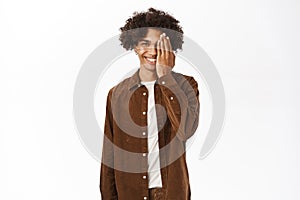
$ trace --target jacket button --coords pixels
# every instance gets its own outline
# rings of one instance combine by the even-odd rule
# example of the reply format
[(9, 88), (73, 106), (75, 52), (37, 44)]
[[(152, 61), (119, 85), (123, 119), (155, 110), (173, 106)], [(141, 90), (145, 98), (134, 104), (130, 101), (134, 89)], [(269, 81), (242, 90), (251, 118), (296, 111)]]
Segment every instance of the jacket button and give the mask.
[(147, 132), (142, 132), (142, 136), (143, 134), (145, 137), (146, 133)]
[(143, 179), (146, 179), (146, 176), (144, 174)]
[(143, 92), (143, 95), (146, 96), (146, 92)]
[(147, 200), (147, 197), (145, 195), (144, 200)]
[(170, 100), (173, 100), (173, 97), (171, 95)]
[(147, 112), (143, 111), (143, 115), (146, 115), (146, 113)]
[(165, 81), (162, 81), (163, 86), (165, 83)]

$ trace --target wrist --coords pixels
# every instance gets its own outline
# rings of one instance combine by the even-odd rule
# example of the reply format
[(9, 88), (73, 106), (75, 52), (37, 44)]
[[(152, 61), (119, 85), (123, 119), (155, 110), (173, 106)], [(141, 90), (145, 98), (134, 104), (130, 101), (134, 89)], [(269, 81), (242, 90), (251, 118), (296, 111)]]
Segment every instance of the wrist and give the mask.
[(158, 77), (161, 77), (171, 73), (172, 69), (173, 68), (169, 69), (158, 69), (157, 72)]

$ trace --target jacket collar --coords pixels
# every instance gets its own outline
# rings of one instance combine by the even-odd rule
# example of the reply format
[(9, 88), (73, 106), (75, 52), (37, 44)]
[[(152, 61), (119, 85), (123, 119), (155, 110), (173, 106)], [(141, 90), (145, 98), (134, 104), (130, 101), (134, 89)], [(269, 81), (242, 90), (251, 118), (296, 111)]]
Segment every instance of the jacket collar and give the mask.
[(139, 83), (141, 82), (139, 75), (140, 67), (129, 79), (128, 90), (131, 90), (137, 87), (139, 87), (143, 84)]

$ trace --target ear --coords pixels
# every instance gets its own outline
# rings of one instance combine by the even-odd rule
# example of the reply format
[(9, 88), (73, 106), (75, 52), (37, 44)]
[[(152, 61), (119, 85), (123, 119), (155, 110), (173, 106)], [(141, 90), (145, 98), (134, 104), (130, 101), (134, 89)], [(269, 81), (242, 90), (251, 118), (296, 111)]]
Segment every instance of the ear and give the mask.
[(136, 55), (138, 54), (138, 50), (137, 47), (134, 47), (134, 51)]

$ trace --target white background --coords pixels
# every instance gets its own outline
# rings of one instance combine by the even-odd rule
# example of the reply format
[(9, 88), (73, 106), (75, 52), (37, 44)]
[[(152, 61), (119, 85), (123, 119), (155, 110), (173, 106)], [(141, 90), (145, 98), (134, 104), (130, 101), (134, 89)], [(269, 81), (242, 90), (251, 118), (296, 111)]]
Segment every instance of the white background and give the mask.
[(220, 140), (211, 154), (203, 160), (198, 159), (200, 147), (194, 144), (187, 154), (191, 181), (192, 199), (215, 200), (251, 200), (255, 199), (268, 200), (298, 200), (300, 196), (300, 175), (299, 96), (300, 82), (299, 76), (300, 16), (300, 4), (298, 0), (233, 0), (223, 1), (219, 0), (201, 1), (151, 1), (140, 0), (128, 1), (82, 1), (0, 0), (0, 92), (0, 132), (0, 199), (10, 200), (23, 199), (70, 199), (75, 200), (90, 199), (100, 200), (99, 185), (100, 164), (91, 157), (82, 145), (76, 131), (72, 112), (73, 90), (77, 75), (84, 60), (102, 42), (119, 33), (118, 29), (134, 11), (145, 10), (151, 6), (168, 11), (180, 20), (186, 35), (199, 44), (209, 55), (217, 67), (225, 88), (227, 105), (226, 121)]

